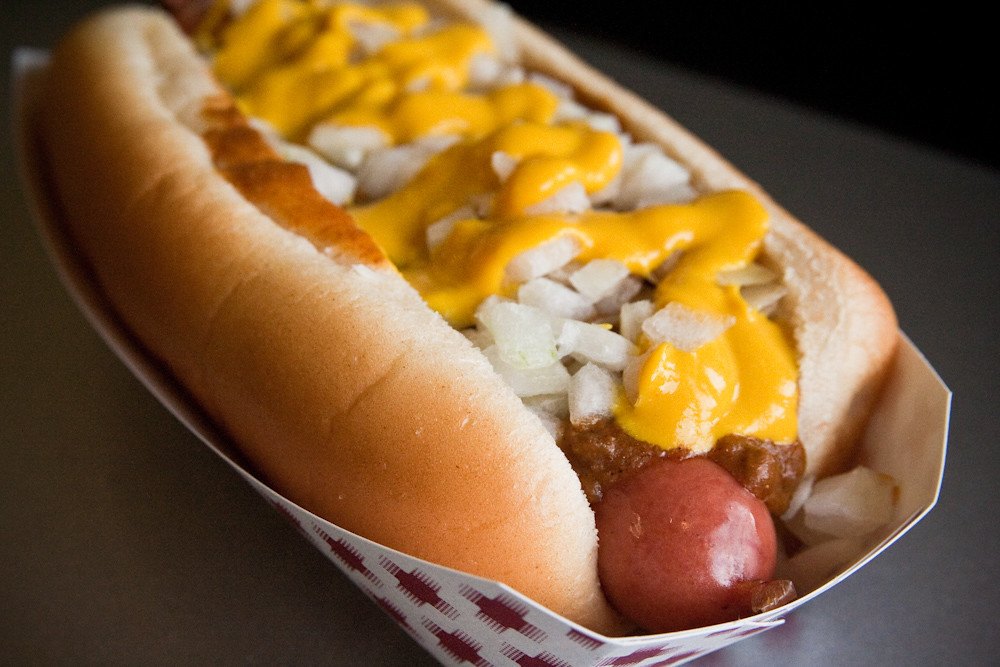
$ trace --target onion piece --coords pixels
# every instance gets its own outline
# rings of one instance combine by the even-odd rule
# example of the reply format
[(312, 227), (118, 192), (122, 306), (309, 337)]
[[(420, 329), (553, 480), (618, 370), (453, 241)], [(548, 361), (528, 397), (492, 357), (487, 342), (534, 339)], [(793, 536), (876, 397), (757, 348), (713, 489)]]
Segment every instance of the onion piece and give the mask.
[(802, 508), (803, 522), (807, 529), (837, 537), (857, 537), (869, 534), (892, 519), (894, 512), (895, 485), (892, 479), (863, 466), (859, 466), (848, 472), (819, 480), (813, 486), (812, 492)]
[(563, 393), (567, 392), (570, 380), (570, 374), (564, 366), (557, 361), (546, 366), (534, 368), (515, 367), (506, 361), (497, 346), (493, 345), (482, 351), (495, 370), (514, 391), (518, 396), (523, 397)]
[(471, 90), (482, 91), (497, 87), (505, 73), (506, 66), (496, 55), (487, 53), (476, 53), (469, 61), (469, 86)]
[(305, 146), (284, 142), (276, 143), (272, 142), (281, 156), (288, 161), (304, 165), (308, 169), (313, 186), (324, 198), (337, 205), (343, 205), (352, 199), (358, 182), (353, 175), (330, 164), (320, 156)]
[(561, 393), (559, 394), (546, 394), (527, 397), (523, 401), (526, 406), (533, 411), (538, 412), (543, 412), (559, 419), (563, 419), (569, 417), (569, 407), (567, 394)]
[(233, 18), (237, 18), (243, 16), (257, 0), (229, 0), (228, 7), (229, 12)]
[(670, 302), (642, 323), (642, 331), (653, 344), (666, 342), (683, 351), (690, 352), (715, 339), (735, 323), (735, 317), (695, 310), (676, 302)]
[(570, 283), (580, 293), (591, 300), (596, 301), (612, 291), (624, 280), (629, 276), (630, 272), (626, 265), (616, 260), (608, 259), (595, 259), (588, 262), (581, 268), (570, 276)]
[(741, 288), (741, 295), (748, 304), (755, 309), (766, 315), (770, 315), (774, 310), (778, 303), (787, 293), (787, 288), (779, 283), (776, 282), (772, 283), (757, 285), (748, 285)]
[(780, 277), (772, 270), (757, 263), (750, 263), (738, 268), (722, 271), (720, 271), (717, 277), (717, 283), (722, 286), (733, 285), (741, 286), (750, 285), (757, 285), (774, 282)]
[(348, 27), (363, 57), (369, 56), (379, 51), (385, 45), (396, 40), (401, 36), (400, 31), (389, 23), (378, 21), (349, 21)]
[(330, 123), (322, 123), (314, 126), (308, 135), (307, 144), (314, 150), (335, 165), (353, 172), (360, 167), (369, 152), (386, 147), (389, 142), (388, 138), (379, 128), (368, 126), (342, 126)]
[(635, 276), (629, 275), (614, 287), (594, 304), (598, 315), (605, 318), (618, 317), (622, 306), (631, 301), (641, 292), (644, 285), (643, 280)]
[(781, 517), (782, 520), (787, 522), (792, 520), (802, 508), (812, 491), (813, 484), (815, 483), (815, 477), (811, 475), (802, 478), (792, 495), (788, 507), (785, 512)]
[(501, 183), (507, 180), (517, 167), (519, 160), (515, 157), (503, 151), (498, 150), (492, 153), (490, 159), (491, 167)]
[(591, 203), (584, 186), (579, 181), (573, 181), (560, 189), (547, 198), (528, 207), (523, 211), (526, 215), (567, 214), (578, 214), (590, 209)]
[(427, 226), (425, 233), (426, 242), (428, 250), (432, 251), (438, 247), (451, 233), (456, 223), (462, 220), (471, 219), (477, 217), (471, 206), (464, 206), (436, 221)]
[(509, 365), (518, 369), (541, 369), (558, 361), (556, 341), (551, 322), (552, 318), (536, 308), (513, 302), (499, 299), (487, 299), (476, 312), (476, 318), (491, 334), (500, 357)]
[(580, 243), (575, 237), (568, 235), (562, 235), (520, 253), (509, 262), (505, 270), (506, 277), (511, 283), (519, 284), (550, 273), (562, 267), (574, 259), (582, 250)]
[(568, 402), (569, 416), (571, 423), (577, 426), (611, 416), (614, 403), (618, 380), (608, 371), (592, 363), (587, 363), (573, 375), (568, 388)]
[(358, 171), (358, 189), (370, 198), (375, 199), (384, 197), (399, 189), (408, 182), (424, 167), (431, 157), (444, 150), (457, 141), (458, 137), (449, 135), (427, 137), (417, 141), (389, 148), (376, 149), (367, 154)]
[(573, 95), (573, 89), (569, 84), (548, 75), (537, 72), (532, 72), (528, 74), (528, 81), (539, 85), (547, 89), (558, 97), (566, 99), (572, 99)]
[(567, 320), (563, 325), (557, 341), (558, 353), (560, 357), (571, 355), (578, 359), (598, 364), (611, 370), (623, 371), (630, 357), (638, 351), (635, 345), (619, 334), (596, 324)]
[(535, 307), (553, 316), (576, 320), (586, 320), (594, 315), (595, 310), (591, 302), (574, 290), (547, 277), (539, 277), (531, 280), (521, 285), (518, 289), (517, 296), (520, 303)]
[(655, 311), (655, 306), (651, 300), (645, 299), (623, 304), (620, 309), (619, 322), (619, 331), (624, 338), (635, 343), (641, 331), (642, 322), (649, 318)]
[(619, 210), (633, 210), (659, 204), (689, 201), (695, 194), (689, 182), (689, 173), (683, 166), (666, 156), (657, 145), (646, 143), (624, 146), (623, 164), (621, 172), (621, 182), (612, 205)]
[(639, 382), (643, 368), (649, 357), (655, 349), (655, 346), (640, 354), (630, 356), (627, 360), (622, 375), (622, 382), (626, 397), (630, 403), (634, 404), (638, 397), (639, 391)]

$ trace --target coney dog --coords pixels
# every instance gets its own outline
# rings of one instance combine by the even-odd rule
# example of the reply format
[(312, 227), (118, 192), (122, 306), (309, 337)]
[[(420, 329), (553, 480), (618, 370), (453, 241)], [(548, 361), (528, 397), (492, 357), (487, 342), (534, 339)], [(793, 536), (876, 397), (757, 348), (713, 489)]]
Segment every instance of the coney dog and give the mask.
[[(250, 6), (217, 4), (181, 30), (160, 11), (132, 8), (102, 13), (79, 27), (55, 50), (38, 127), (65, 222), (122, 320), (224, 429), (268, 482), (295, 503), (358, 534), (419, 557), (508, 584), (553, 610), (599, 632), (666, 631), (711, 624), (771, 607), (794, 595), (787, 582), (773, 579), (778, 543), (773, 517), (785, 513), (799, 480), (843, 471), (895, 350), (897, 329), (891, 306), (872, 278), (779, 207), (752, 182), (668, 118), (608, 81), (529, 25), (508, 15), (512, 32), (495, 35), (466, 23), (506, 16), (499, 4), (431, 2), (430, 13), (456, 21), (456, 35), (436, 42), (448, 58), (462, 50), (457, 66), (437, 72), (412, 64), (413, 79), (394, 87), (375, 77), (354, 88), (364, 103), (353, 107), (329, 97), (313, 108), (284, 108), (323, 81), (336, 88), (358, 72), (295, 69), (294, 59), (344, 58), (365, 64), (402, 32), (423, 44), (444, 32), (412, 5), (378, 14), (349, 5), (336, 20), (323, 3), (262, 1)], [(647, 169), (680, 175), (663, 187), (630, 192), (624, 178)], [(722, 576), (708, 571), (720, 554), (737, 564)], [(349, 41), (325, 27), (351, 26), (366, 25)], [(532, 79), (510, 73), (514, 50)], [(557, 78), (587, 105), (576, 104), (550, 81)], [(702, 539), (727, 527), (721, 547)], [(387, 113), (417, 107), (409, 117)]]

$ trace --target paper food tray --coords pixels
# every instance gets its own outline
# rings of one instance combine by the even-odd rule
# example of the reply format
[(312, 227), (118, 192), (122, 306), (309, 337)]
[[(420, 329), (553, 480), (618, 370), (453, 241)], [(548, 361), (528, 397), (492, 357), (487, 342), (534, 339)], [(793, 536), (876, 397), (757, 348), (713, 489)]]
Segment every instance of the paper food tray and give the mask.
[(943, 475), (951, 393), (917, 349), (904, 335), (896, 364), (862, 443), (862, 462), (895, 478), (900, 490), (895, 519), (874, 536), (867, 549), (848, 564), (826, 577), (823, 584), (782, 608), (739, 621), (675, 633), (617, 638), (603, 636), (573, 623), (499, 583), (478, 578), (405, 555), (344, 530), (303, 509), (276, 493), (242, 464), (238, 453), (166, 372), (146, 354), (117, 319), (64, 235), (57, 202), (51, 195), (29, 120), (33, 88), (48, 59), (45, 52), (20, 48), (13, 57), (14, 129), (23, 189), (37, 229), (60, 279), (85, 317), (112, 350), (157, 399), (281, 513), (313, 544), (434, 657), (444, 664), (577, 666), (588, 665), (668, 665), (684, 663), (781, 624), (785, 616), (850, 575), (900, 538), (936, 504)]

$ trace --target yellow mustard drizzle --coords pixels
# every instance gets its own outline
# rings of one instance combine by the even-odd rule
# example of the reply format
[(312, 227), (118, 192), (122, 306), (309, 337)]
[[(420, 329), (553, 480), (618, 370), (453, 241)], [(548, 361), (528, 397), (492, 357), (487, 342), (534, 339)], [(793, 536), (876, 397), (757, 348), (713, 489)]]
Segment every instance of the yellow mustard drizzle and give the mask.
[(456, 91), (421, 91), (410, 93), (381, 106), (363, 107), (355, 105), (333, 113), (324, 120), (337, 125), (377, 127), (384, 134), (389, 144), (407, 143), (424, 137), (453, 135), (468, 139), (480, 138), (519, 120), (541, 123), (549, 122), (555, 112), (558, 102), (555, 95), (540, 85), (529, 83), (505, 85), (489, 92), (479, 94)]
[[(634, 437), (668, 448), (710, 449), (719, 437), (733, 433), (788, 443), (797, 439), (797, 368), (793, 347), (779, 327), (747, 304), (736, 287), (717, 284), (718, 272), (744, 266), (755, 259), (767, 230), (767, 210), (749, 193), (734, 191), (705, 195), (688, 204), (654, 206), (633, 212), (589, 211), (574, 215), (532, 214), (532, 208), (573, 182), (593, 194), (611, 183), (622, 166), (622, 147), (617, 136), (578, 122), (553, 123), (558, 98), (536, 83), (511, 84), (485, 92), (468, 91), (470, 61), (476, 54), (493, 52), (493, 44), (484, 29), (459, 22), (428, 31), (426, 11), (412, 4), (368, 7), (347, 3), (328, 7), (320, 1), (261, 0), (225, 30), (215, 53), (215, 72), (233, 88), (245, 112), (266, 120), (289, 139), (300, 140), (318, 122), (379, 128), (391, 145), (435, 135), (454, 135), (461, 140), (437, 155), (404, 187), (379, 201), (355, 204), (349, 211), (429, 303), (458, 329), (472, 324), (477, 305), (490, 294), (513, 295), (515, 288), (504, 275), (508, 263), (521, 252), (566, 234), (576, 239), (582, 251), (578, 259), (611, 258), (624, 262), (633, 273), (647, 277), (675, 251), (683, 251), (670, 273), (659, 282), (654, 296), (658, 307), (675, 301), (696, 310), (730, 318), (735, 323), (713, 340), (691, 351), (640, 340), (645, 356), (634, 403), (622, 398), (615, 409), (618, 423)], [(440, 244), (428, 251), (425, 236), (428, 225), (486, 197), (489, 216), (459, 220)], [(360, 58), (351, 25), (358, 22), (385, 24), (399, 33), (399, 38)], [(492, 163), (498, 153), (508, 158), (513, 169), (502, 181)]]
[[(370, 232), (383, 246), (391, 260), (405, 272), (418, 262), (427, 260), (424, 237), (426, 226), (461, 208), (477, 196), (496, 191), (493, 201), (493, 218), (499, 221), (508, 217), (523, 215), (530, 206), (540, 202), (574, 180), (583, 181), (589, 192), (599, 190), (612, 180), (621, 163), (621, 146), (615, 134), (593, 130), (582, 124), (551, 125), (517, 122), (504, 127), (478, 141), (458, 143), (433, 158), (417, 176), (401, 189), (379, 201), (353, 209), (353, 213), (361, 226)], [(520, 161), (502, 184), (491, 163), (492, 156), (499, 151)], [(471, 310), (465, 309), (462, 316), (451, 321), (457, 326), (471, 322)]]
[[(219, 78), (235, 91), (243, 112), (269, 122), (281, 135), (300, 140), (311, 125), (346, 111), (355, 117), (360, 109), (378, 110), (417, 90), (457, 91), (468, 82), (468, 63), (475, 54), (492, 52), (492, 43), (485, 31), (473, 25), (456, 23), (426, 34), (414, 34), (429, 21), (424, 8), (410, 4), (371, 7), (354, 4), (325, 5), (319, 2), (294, 2), (290, 0), (262, 0), (226, 30), (214, 66)], [(358, 43), (351, 30), (355, 24), (377, 24), (400, 35), (367, 58), (354, 59)]]
[[(679, 303), (696, 310), (734, 318), (735, 323), (717, 338), (688, 353), (664, 343), (652, 350), (641, 374), (636, 403), (620, 402), (615, 415), (620, 424), (635, 437), (656, 442), (683, 442), (694, 451), (708, 451), (720, 437), (733, 433), (790, 443), (797, 435), (797, 362), (784, 330), (747, 304), (736, 285), (721, 286), (717, 281), (718, 272), (746, 265), (755, 258), (767, 229), (767, 214), (761, 205), (747, 193), (733, 192), (701, 197), (693, 205), (708, 205), (701, 220), (690, 225), (700, 239), (687, 248), (656, 288), (656, 304)], [(719, 200), (726, 196), (740, 196), (744, 201)]]

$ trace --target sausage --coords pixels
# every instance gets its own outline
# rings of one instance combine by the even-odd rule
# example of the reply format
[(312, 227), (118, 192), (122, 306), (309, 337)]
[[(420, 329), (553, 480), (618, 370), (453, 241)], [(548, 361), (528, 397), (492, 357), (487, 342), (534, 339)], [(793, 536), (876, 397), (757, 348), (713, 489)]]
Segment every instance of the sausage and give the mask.
[(766, 506), (719, 466), (702, 456), (680, 460), (661, 458), (643, 468), (639, 473), (608, 488), (595, 508), (599, 537), (599, 576), (606, 595), (617, 609), (649, 631), (666, 632), (720, 623), (753, 613), (752, 594), (755, 585), (771, 581), (776, 563), (776, 529)]

